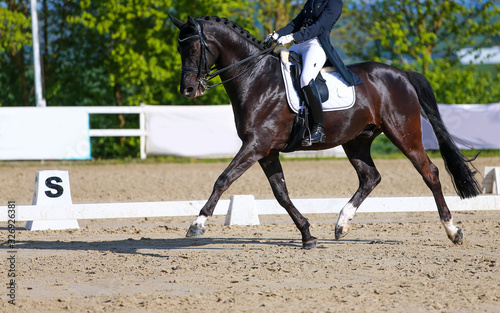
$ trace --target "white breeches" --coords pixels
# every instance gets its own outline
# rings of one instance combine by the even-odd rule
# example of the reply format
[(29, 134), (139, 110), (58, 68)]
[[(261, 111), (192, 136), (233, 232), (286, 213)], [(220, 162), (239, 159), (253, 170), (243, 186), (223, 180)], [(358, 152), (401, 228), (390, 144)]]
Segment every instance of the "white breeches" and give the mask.
[(300, 82), (302, 88), (308, 85), (312, 79), (315, 79), (326, 62), (327, 58), (325, 53), (321, 45), (316, 37), (309, 40), (298, 44), (294, 44), (290, 49), (290, 51), (294, 51), (302, 56), (302, 60), (303, 64), (302, 73)]

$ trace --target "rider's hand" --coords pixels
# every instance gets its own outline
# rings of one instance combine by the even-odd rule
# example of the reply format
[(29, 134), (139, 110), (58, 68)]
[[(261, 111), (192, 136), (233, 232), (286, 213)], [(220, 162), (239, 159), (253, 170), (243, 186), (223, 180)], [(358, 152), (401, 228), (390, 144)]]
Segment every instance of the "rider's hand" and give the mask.
[(289, 34), (278, 38), (277, 43), (280, 45), (285, 45), (293, 41), (294, 41), (294, 39), (293, 34)]
[(278, 33), (277, 33), (273, 31), (274, 32), (268, 35), (267, 36), (265, 40), (265, 44), (267, 44), (273, 41), (276, 41), (279, 37)]

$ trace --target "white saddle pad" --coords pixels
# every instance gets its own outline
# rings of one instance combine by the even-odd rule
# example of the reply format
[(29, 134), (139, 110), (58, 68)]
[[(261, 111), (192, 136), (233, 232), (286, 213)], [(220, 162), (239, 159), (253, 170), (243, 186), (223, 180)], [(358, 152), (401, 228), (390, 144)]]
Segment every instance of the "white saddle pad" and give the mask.
[[(338, 72), (325, 72), (322, 70), (322, 75), (327, 84), (329, 92), (329, 99), (323, 103), (323, 111), (329, 111), (349, 109), (355, 104), (355, 90), (354, 86), (348, 86), (344, 80)], [(301, 102), (297, 92), (294, 87), (290, 73), (287, 69), (287, 66), (281, 61), (281, 66), (282, 74), (285, 85), (288, 102), (289, 105), (292, 110), (297, 113), (301, 104)]]

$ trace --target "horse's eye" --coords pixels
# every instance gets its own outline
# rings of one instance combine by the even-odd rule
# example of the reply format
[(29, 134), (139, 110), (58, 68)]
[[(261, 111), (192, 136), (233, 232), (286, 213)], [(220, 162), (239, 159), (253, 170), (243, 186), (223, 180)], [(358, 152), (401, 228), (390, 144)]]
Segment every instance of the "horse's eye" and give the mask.
[(191, 47), (189, 51), (191, 55), (196, 55), (198, 52), (198, 48), (194, 47)]

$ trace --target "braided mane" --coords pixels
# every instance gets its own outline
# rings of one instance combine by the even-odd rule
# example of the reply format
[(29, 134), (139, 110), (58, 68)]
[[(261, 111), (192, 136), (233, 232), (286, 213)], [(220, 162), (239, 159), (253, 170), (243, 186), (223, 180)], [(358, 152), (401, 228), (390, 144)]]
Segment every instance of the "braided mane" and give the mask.
[(223, 18), (216, 16), (204, 16), (200, 18), (203, 19), (207, 21), (214, 21), (216, 22), (224, 25), (231, 29), (238, 34), (243, 38), (251, 42), (257, 46), (262, 49), (264, 48), (264, 44), (248, 31), (234, 22), (227, 19), (228, 18)]

